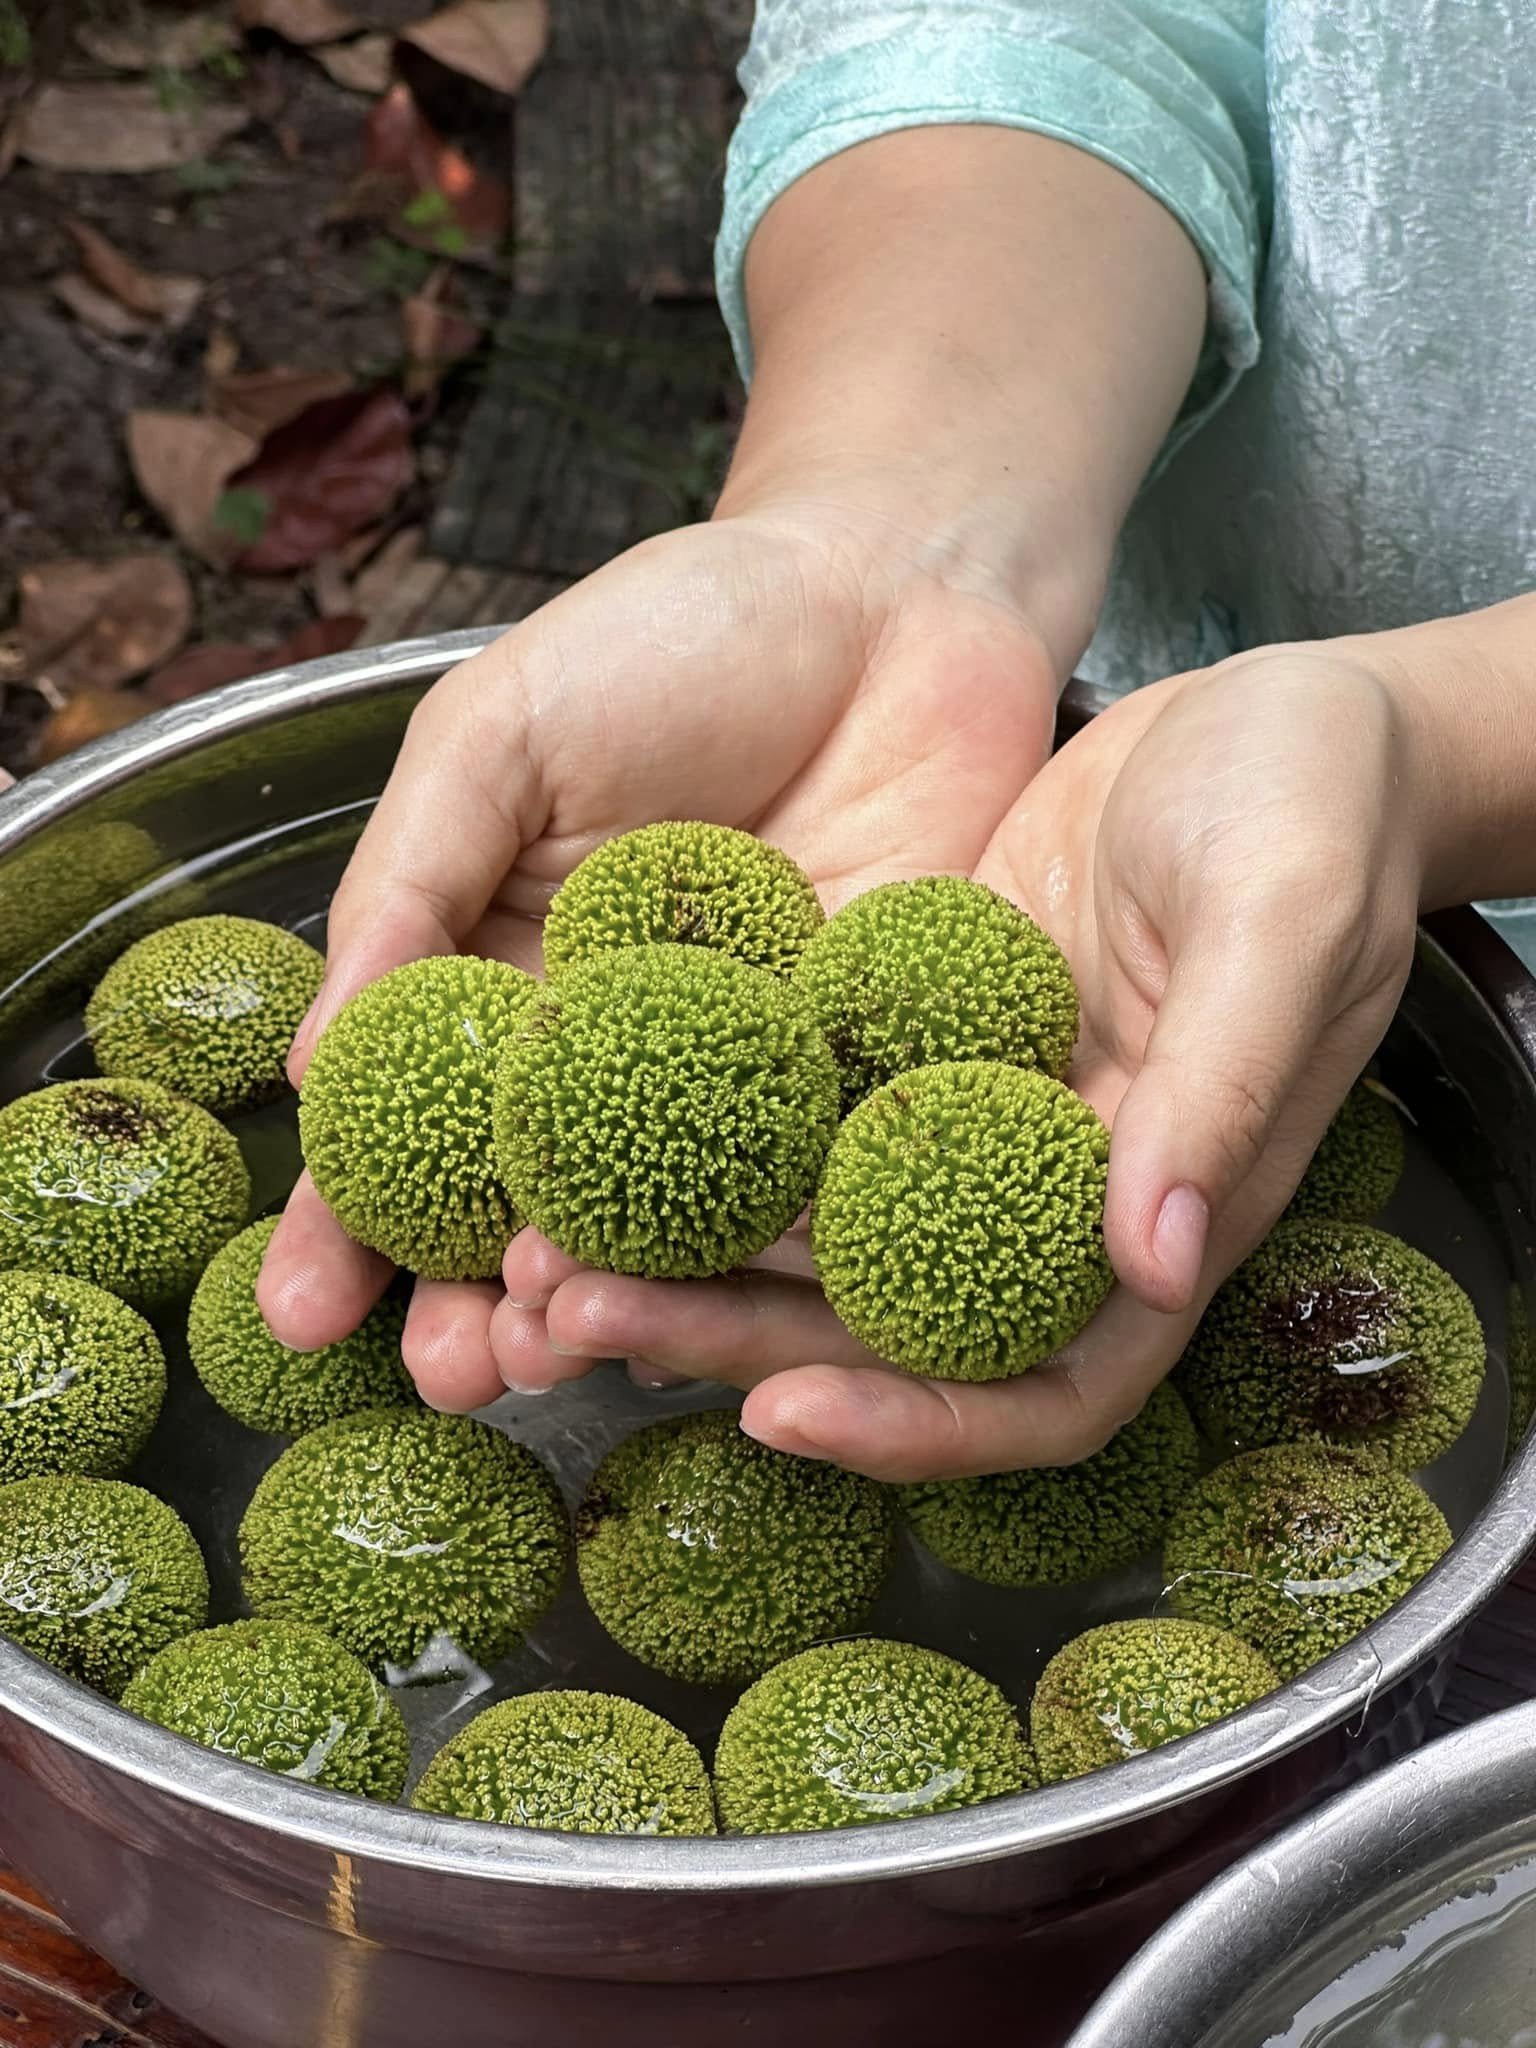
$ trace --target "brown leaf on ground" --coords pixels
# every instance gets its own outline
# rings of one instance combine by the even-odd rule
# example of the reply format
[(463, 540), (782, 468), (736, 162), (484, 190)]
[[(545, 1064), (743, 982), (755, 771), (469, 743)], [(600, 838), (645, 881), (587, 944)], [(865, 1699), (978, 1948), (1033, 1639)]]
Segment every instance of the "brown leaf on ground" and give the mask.
[(142, 553), (102, 563), (70, 558), (24, 570), (19, 579), (19, 635), (32, 683), (64, 696), (112, 689), (165, 661), (182, 644), (192, 620), (192, 595), (186, 576), (173, 558), (161, 553)]
[(49, 280), (49, 288), (82, 324), (111, 339), (132, 339), (152, 331), (159, 323), (146, 316), (132, 311), (78, 271), (60, 272)]
[(197, 12), (173, 18), (151, 16), (134, 6), (123, 21), (89, 20), (75, 28), (75, 41), (88, 56), (109, 67), (126, 71), (189, 70), (235, 45), (239, 38), (233, 25), (214, 12)]
[(36, 164), (56, 169), (93, 172), (136, 173), (172, 168), (207, 157), (249, 122), (248, 109), (224, 100), (205, 99), (187, 106), (168, 110), (149, 83), (73, 82), (45, 84), (26, 108), (20, 127), (18, 152)]
[(63, 223), (79, 249), (82, 265), (88, 279), (132, 311), (174, 329), (186, 324), (202, 295), (202, 281), (190, 276), (145, 271), (122, 253), (97, 228), (75, 217)]
[(369, 616), (380, 606), (403, 572), (422, 556), (426, 542), (425, 529), (418, 524), (404, 528), (392, 535), (365, 566), (359, 570), (354, 581), (354, 596), (359, 608)]
[(309, 582), (317, 613), (325, 619), (347, 616), (355, 610), (355, 602), (346, 570), (338, 553), (328, 553), (317, 558), (310, 575)]
[(549, 31), (548, 0), (464, 0), (402, 31), (402, 38), (448, 68), (510, 96), (517, 93), (536, 67), (547, 46)]
[(405, 396), (414, 402), (433, 394), (450, 366), (473, 352), (481, 343), (482, 329), (447, 302), (453, 274), (447, 265), (439, 267), (422, 291), (402, 301), (401, 313), (407, 363), (404, 382)]
[(316, 403), (352, 390), (352, 381), (344, 372), (299, 370), (279, 367), (267, 370), (233, 371), (208, 379), (207, 405), (211, 413), (259, 442)]
[(272, 671), (304, 660), (347, 650), (355, 642), (365, 623), (358, 613), (311, 621), (274, 647), (261, 648), (246, 643), (214, 642), (189, 649), (156, 674), (145, 687), (145, 693), (157, 706), (179, 702), (225, 684)]
[(357, 31), (363, 24), (334, 0), (236, 0), (235, 16), (244, 27), (268, 29), (287, 41), (303, 46), (333, 42)]
[(276, 573), (306, 566), (382, 516), (411, 481), (414, 471), (408, 407), (397, 389), (384, 386), (317, 401), (266, 438), (257, 457), (229, 479), (229, 488), (263, 507), (262, 531), (238, 556), (236, 566), (249, 573)]
[(240, 357), (239, 341), (227, 326), (216, 322), (212, 327), (204, 350), (202, 367), (205, 379), (209, 384), (226, 377), (237, 368)]
[(493, 256), (506, 235), (511, 199), (506, 184), (480, 171), (426, 121), (407, 86), (397, 81), (372, 109), (367, 120), (365, 177), (340, 203), (341, 214), (361, 212), (391, 218), (391, 231), (401, 238), (441, 256), (482, 262)]
[(140, 488), (186, 546), (213, 563), (227, 563), (240, 547), (239, 533), (219, 527), (217, 511), (232, 475), (258, 452), (255, 439), (217, 418), (144, 410), (129, 413), (126, 431), (129, 457)]
[(37, 732), (31, 755), (36, 767), (56, 761), (87, 742), (132, 723), (154, 707), (138, 691), (84, 691), (51, 712)]
[(393, 37), (380, 33), (364, 35), (352, 41), (309, 46), (309, 54), (320, 63), (334, 82), (348, 90), (376, 97), (388, 90), (392, 75)]

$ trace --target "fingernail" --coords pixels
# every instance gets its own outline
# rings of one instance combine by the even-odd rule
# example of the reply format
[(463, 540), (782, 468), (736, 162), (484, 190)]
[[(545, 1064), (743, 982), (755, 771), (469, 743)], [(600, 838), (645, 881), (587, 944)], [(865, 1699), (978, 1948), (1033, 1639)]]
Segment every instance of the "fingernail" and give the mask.
[(1182, 1183), (1165, 1195), (1153, 1233), (1153, 1252), (1167, 1280), (1186, 1303), (1193, 1295), (1198, 1283), (1210, 1222), (1209, 1205), (1198, 1189)]
[(530, 1297), (516, 1296), (509, 1294), (505, 1297), (511, 1306), (520, 1310), (531, 1312), (541, 1310), (547, 1306), (549, 1295), (543, 1294)]
[(743, 1415), (738, 1418), (743, 1432), (765, 1446), (787, 1455), (797, 1456), (813, 1460), (825, 1460), (831, 1454), (793, 1425), (762, 1424)]
[(546, 1395), (553, 1390), (551, 1386), (530, 1386), (509, 1379), (502, 1375), (504, 1385), (509, 1392), (522, 1398), (534, 1398)]

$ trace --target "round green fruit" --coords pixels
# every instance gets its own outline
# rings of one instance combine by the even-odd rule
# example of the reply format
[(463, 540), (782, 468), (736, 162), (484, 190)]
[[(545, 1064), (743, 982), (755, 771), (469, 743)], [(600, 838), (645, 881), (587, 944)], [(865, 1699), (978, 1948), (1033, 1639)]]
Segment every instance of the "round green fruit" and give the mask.
[(21, 1271), (0, 1274), (0, 1485), (42, 1475), (70, 1473), (99, 1478), (116, 1478), (138, 1458), (158, 1418), (166, 1388), (166, 1361), (153, 1327), (121, 1300), (88, 1282), (52, 1273)]

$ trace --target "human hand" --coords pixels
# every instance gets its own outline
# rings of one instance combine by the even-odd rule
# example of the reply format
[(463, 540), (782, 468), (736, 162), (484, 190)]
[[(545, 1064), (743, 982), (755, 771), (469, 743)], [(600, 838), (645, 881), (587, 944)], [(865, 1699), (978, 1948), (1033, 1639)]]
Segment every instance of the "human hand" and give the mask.
[[(326, 983), (295, 1044), (290, 1070), (297, 1085), (323, 1025), (358, 988), (405, 960), (461, 949), (538, 967), (540, 917), (557, 884), (597, 842), (651, 820), (682, 816), (750, 827), (805, 867), (829, 907), (883, 879), (973, 866), (1006, 806), (1048, 752), (1058, 677), (1046, 635), (972, 553), (941, 548), (877, 511), (759, 503), (641, 545), (547, 606), (442, 680), (414, 716), (393, 775), (331, 905)], [(496, 1285), (418, 1282), (405, 1330), (404, 1357), (426, 1398), (447, 1408), (475, 1408), (503, 1390), (496, 1355), (530, 1385), (547, 1356), (543, 1316), (513, 1308)], [(305, 1176), (272, 1240), (257, 1294), (281, 1341), (303, 1350), (335, 1341), (355, 1327), (389, 1279), (386, 1262), (346, 1238)]]
[(778, 1247), (767, 1269), (718, 1283), (669, 1286), (583, 1272), (532, 1232), (515, 1242), (504, 1269), (509, 1289), (544, 1319), (533, 1384), (585, 1370), (591, 1357), (621, 1353), (748, 1388), (744, 1426), (777, 1448), (828, 1458), (887, 1480), (945, 1476), (1077, 1460), (1102, 1446), (1176, 1360), (1212, 1291), (1280, 1215), (1332, 1113), (1387, 1026), (1409, 968), (1423, 865), (1421, 774), (1398, 703), (1359, 643), (1270, 650), (1150, 688), (1102, 715), (1039, 774), (989, 843), (975, 874), (1028, 908), (1065, 948), (1082, 992), (1085, 1023), (1071, 1079), (1113, 1125), (1105, 1238), (1120, 1284), (1093, 1322), (1058, 1358), (1009, 1383), (933, 1383), (888, 1370), (844, 1331), (814, 1287), (801, 1245)]

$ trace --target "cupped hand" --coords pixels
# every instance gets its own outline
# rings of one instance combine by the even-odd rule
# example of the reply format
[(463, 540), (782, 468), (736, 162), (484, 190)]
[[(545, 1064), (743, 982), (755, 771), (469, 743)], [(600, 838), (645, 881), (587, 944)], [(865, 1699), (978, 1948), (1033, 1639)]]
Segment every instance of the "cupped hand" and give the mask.
[(1084, 1025), (1071, 1079), (1113, 1125), (1105, 1239), (1120, 1284), (1089, 1327), (1057, 1359), (1011, 1382), (972, 1386), (925, 1381), (886, 1369), (844, 1331), (812, 1285), (802, 1244), (777, 1247), (772, 1266), (719, 1283), (667, 1286), (583, 1272), (531, 1232), (514, 1243), (505, 1268), (531, 1385), (583, 1369), (589, 1357), (619, 1353), (749, 1388), (743, 1424), (765, 1442), (894, 1480), (956, 1475), (1077, 1460), (1104, 1445), (1175, 1362), (1213, 1290), (1279, 1216), (1337, 1104), (1387, 1028), (1411, 962), (1422, 869), (1423, 772), (1388, 684), (1361, 643), (1274, 649), (1152, 687), (1103, 714), (1044, 767), (992, 837), (973, 872), (1032, 912), (1065, 948), (1083, 995)]
[[(1044, 638), (997, 583), (870, 515), (797, 507), (740, 513), (644, 543), (550, 603), (436, 684), (412, 719), (394, 771), (330, 907), (326, 983), (295, 1044), (289, 1071), (297, 1085), (324, 1024), (357, 989), (399, 963), (459, 949), (538, 968), (541, 915), (560, 880), (599, 841), (647, 821), (686, 816), (749, 828), (790, 853), (809, 873), (829, 908), (886, 878), (973, 867), (1003, 812), (1048, 751), (1058, 677)], [(565, 1363), (549, 1350), (543, 1315), (508, 1304), (499, 1285), (419, 1282), (405, 1329), (405, 1359), (426, 1399), (446, 1408), (473, 1409), (521, 1378), (530, 1387)], [(390, 1277), (387, 1265), (345, 1236), (304, 1177), (267, 1252), (257, 1296), (275, 1335), (300, 1350), (336, 1341), (357, 1325)]]

